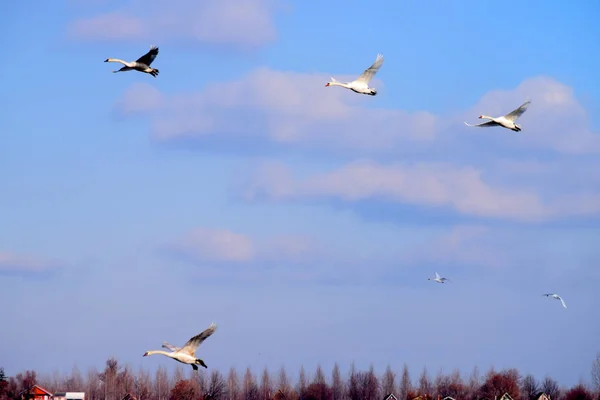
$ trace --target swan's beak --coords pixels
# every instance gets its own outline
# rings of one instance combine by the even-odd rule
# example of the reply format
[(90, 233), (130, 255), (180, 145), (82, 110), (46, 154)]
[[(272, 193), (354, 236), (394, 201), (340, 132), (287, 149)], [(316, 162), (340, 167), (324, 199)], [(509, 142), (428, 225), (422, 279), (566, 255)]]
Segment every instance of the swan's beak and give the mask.
[(480, 115), (478, 118), (481, 119), (484, 117)]
[(330, 85), (329, 81), (328, 83), (326, 83), (325, 87), (331, 86)]
[(145, 352), (143, 355), (144, 357), (148, 355), (148, 352)]
[(108, 59), (107, 59), (103, 62), (108, 62), (110, 60)]

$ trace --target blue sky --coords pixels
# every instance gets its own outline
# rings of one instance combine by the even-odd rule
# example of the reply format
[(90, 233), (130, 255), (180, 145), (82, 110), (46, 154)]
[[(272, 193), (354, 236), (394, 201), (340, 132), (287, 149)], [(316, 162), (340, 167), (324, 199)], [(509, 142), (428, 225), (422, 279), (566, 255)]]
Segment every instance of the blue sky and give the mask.
[[(101, 366), (110, 355), (137, 368), (177, 367), (170, 359), (140, 356), (166, 340), (177, 345), (215, 321), (220, 329), (198, 352), (211, 368), (246, 367), (313, 371), (317, 363), (329, 369), (336, 360), (346, 370), (353, 360), (360, 369), (410, 366), (414, 378), (425, 365), (430, 372), (513, 367), (542, 378), (548, 373), (567, 386), (588, 378), (600, 334), (596, 285), (600, 277), (600, 200), (599, 157), (600, 57), (594, 52), (600, 32), (597, 3), (461, 1), (451, 3), (382, 1), (367, 9), (358, 1), (288, 2), (274, 0), (205, 2), (178, 0), (168, 4), (151, 1), (70, 1), (37, 5), (36, 13), (18, 3), (2, 5), (0, 31), (7, 60), (0, 66), (3, 81), (0, 138), (0, 300), (4, 308), (0, 345), (3, 365), (9, 375), (32, 368), (42, 373)], [(351, 80), (371, 64), (380, 51), (386, 60), (372, 83), (379, 91), (375, 98), (324, 85), (330, 76)], [(101, 62), (110, 56), (134, 61), (154, 44), (161, 48), (153, 67), (160, 69), (159, 78), (136, 72), (112, 74), (115, 65)], [(481, 114), (504, 115), (529, 98), (533, 103), (519, 121), (524, 130), (467, 128)], [(444, 286), (426, 281), (436, 270), (453, 280)], [(561, 293), (569, 308), (540, 294)]]

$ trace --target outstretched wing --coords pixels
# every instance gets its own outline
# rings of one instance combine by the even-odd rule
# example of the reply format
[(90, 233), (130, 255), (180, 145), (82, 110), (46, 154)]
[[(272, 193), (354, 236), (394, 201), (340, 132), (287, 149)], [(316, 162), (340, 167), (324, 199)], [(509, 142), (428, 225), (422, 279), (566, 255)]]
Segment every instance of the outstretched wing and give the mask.
[(181, 351), (186, 353), (192, 356), (195, 356), (195, 352), (198, 347), (204, 340), (210, 336), (216, 331), (217, 327), (214, 321), (208, 328), (201, 333), (191, 338), (184, 346)]
[(464, 122), (465, 124), (466, 125), (470, 127), (489, 127), (498, 126), (499, 124), (494, 121), (490, 121), (492, 120), (479, 124), (474, 124), (474, 125)]
[(440, 275), (436, 272), (435, 273), (435, 277), (436, 279), (440, 279)]
[(158, 47), (152, 46), (151, 47), (151, 48), (147, 53), (135, 61), (150, 66), (158, 54), (159, 50)]
[(567, 308), (567, 307), (563, 299), (559, 296), (560, 297), (558, 297), (561, 302), (563, 307), (566, 308)]
[(368, 84), (372, 79), (379, 69), (383, 63), (384, 62), (384, 58), (382, 54), (378, 54), (376, 59), (374, 63), (359, 76), (356, 80), (365, 84)]
[(174, 346), (166, 342), (164, 342), (162, 346), (164, 348), (166, 348), (174, 352), (181, 350), (181, 348)]
[(522, 105), (508, 114), (504, 116), (507, 119), (511, 121), (515, 121), (517, 119), (526, 111), (528, 107), (532, 100), (528, 100)]

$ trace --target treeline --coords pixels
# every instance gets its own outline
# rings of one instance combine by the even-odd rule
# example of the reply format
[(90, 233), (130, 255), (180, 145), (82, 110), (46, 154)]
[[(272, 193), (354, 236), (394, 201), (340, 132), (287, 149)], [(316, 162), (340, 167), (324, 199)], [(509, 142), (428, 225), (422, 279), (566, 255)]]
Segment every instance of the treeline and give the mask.
[(87, 400), (121, 400), (128, 394), (139, 400), (191, 400), (209, 398), (216, 400), (269, 400), (274, 398), (283, 398), (291, 400), (382, 400), (386, 394), (392, 393), (400, 400), (411, 400), (419, 396), (426, 400), (442, 399), (449, 396), (457, 400), (493, 400), (507, 393), (515, 400), (535, 400), (540, 391), (546, 393), (553, 400), (600, 400), (600, 352), (592, 367), (592, 386), (581, 383), (569, 388), (560, 387), (557, 381), (548, 376), (539, 381), (532, 375), (521, 375), (517, 369), (491, 370), (481, 377), (476, 366), (465, 380), (457, 369), (449, 374), (438, 373), (432, 377), (425, 367), (417, 380), (412, 380), (407, 365), (399, 375), (388, 366), (383, 374), (378, 376), (372, 367), (368, 370), (360, 371), (351, 366), (349, 373), (343, 377), (337, 364), (327, 376), (319, 365), (312, 374), (307, 374), (302, 366), (296, 378), (292, 380), (283, 367), (273, 374), (266, 369), (256, 375), (248, 368), (241, 374), (233, 367), (225, 374), (217, 370), (188, 371), (182, 366), (177, 367), (171, 378), (164, 367), (159, 367), (153, 377), (148, 371), (141, 370), (136, 373), (113, 358), (107, 360), (103, 371), (89, 369), (85, 376), (75, 367), (70, 375), (66, 377), (56, 373), (51, 377), (42, 377), (30, 370), (8, 378), (0, 367), (0, 400), (21, 399), (20, 393), (27, 392), (37, 384), (53, 393), (66, 391), (85, 392)]

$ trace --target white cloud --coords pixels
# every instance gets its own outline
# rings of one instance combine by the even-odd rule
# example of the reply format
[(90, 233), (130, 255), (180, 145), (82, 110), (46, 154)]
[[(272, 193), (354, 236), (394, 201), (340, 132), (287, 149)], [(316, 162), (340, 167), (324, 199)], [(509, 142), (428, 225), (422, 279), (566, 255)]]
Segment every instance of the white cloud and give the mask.
[(497, 90), (491, 91), (484, 95), (478, 103), (462, 115), (448, 121), (456, 126), (463, 121), (480, 123), (476, 116), (483, 114), (494, 116), (501, 116), (520, 106), (527, 98), (532, 100), (528, 110), (522, 115), (518, 121), (523, 130), (517, 133), (500, 128), (470, 128), (465, 131), (472, 135), (488, 135), (491, 141), (489, 145), (501, 145), (509, 147), (534, 148), (543, 148), (550, 149), (567, 154), (595, 154), (600, 153), (600, 134), (591, 130), (589, 123), (589, 115), (583, 106), (576, 98), (572, 88), (559, 82), (552, 78), (543, 76), (524, 80), (516, 89), (503, 91)]
[(221, 0), (214, 2), (206, 1), (174, 0), (167, 3), (156, 0), (139, 1), (131, 0), (114, 4), (118, 8), (113, 11), (74, 21), (69, 28), (69, 35), (76, 39), (119, 40), (150, 40), (163, 42), (172, 38), (186, 38), (203, 43), (223, 45), (231, 45), (244, 48), (254, 48), (276, 40), (276, 31), (273, 21), (274, 13), (282, 6), (278, 0), (257, 0), (253, 1), (235, 0)]
[[(266, 68), (260, 68), (235, 81), (208, 84), (203, 91), (168, 95), (164, 95), (148, 85), (137, 85), (129, 89), (127, 93), (117, 104), (118, 110), (125, 113), (137, 112), (148, 115), (152, 122), (153, 136), (161, 140), (194, 139), (198, 140), (208, 136), (227, 136), (231, 139), (242, 138), (264, 139), (280, 145), (356, 151), (373, 154), (439, 150), (445, 152), (448, 148), (463, 149), (465, 145), (477, 146), (476, 151), (492, 153), (498, 149), (547, 149), (566, 154), (600, 153), (600, 134), (590, 131), (587, 112), (574, 96), (572, 89), (551, 78), (539, 77), (526, 80), (514, 90), (489, 92), (470, 110), (455, 116), (437, 116), (425, 111), (410, 113), (402, 110), (366, 107), (374, 99), (339, 88), (324, 88), (329, 74), (312, 74), (276, 71)], [(532, 98), (532, 104), (519, 121), (523, 128), (522, 132), (517, 133), (501, 128), (470, 128), (463, 125), (463, 121), (474, 122), (479, 114), (503, 115), (520, 105), (527, 98)], [(147, 96), (151, 92), (153, 101), (142, 104), (131, 99)], [(474, 137), (484, 138), (475, 142)]]
[(396, 203), (436, 207), (444, 207), (466, 215), (528, 221), (537, 221), (559, 216), (596, 214), (600, 212), (600, 195), (596, 192), (567, 195), (559, 194), (548, 200), (544, 199), (533, 190), (494, 185), (485, 181), (483, 171), (469, 166), (464, 167), (441, 163), (392, 164), (386, 165), (365, 161), (358, 161), (343, 166), (332, 171), (315, 174), (304, 179), (296, 179), (284, 165), (277, 163), (264, 163), (248, 180), (242, 190), (245, 198), (249, 200), (259, 197), (264, 197), (276, 200), (322, 198), (334, 198), (349, 202), (371, 199)]
[(410, 142), (428, 143), (434, 139), (437, 120), (432, 114), (425, 112), (410, 113), (400, 110), (363, 107), (373, 99), (338, 88), (326, 88), (323, 83), (328, 81), (328, 74), (309, 74), (276, 71), (261, 67), (237, 81), (222, 83), (211, 83), (201, 92), (169, 96), (156, 94), (152, 97), (160, 96), (160, 101), (144, 107), (137, 106), (133, 109), (127, 103), (155, 89), (138, 85), (131, 88), (126, 97), (117, 102), (118, 111), (148, 113), (153, 121), (153, 133), (155, 137), (164, 140), (183, 138), (199, 138), (209, 135), (227, 135), (259, 138), (264, 137), (271, 141), (284, 145), (311, 145), (319, 147), (360, 149), (382, 151), (403, 146)]

